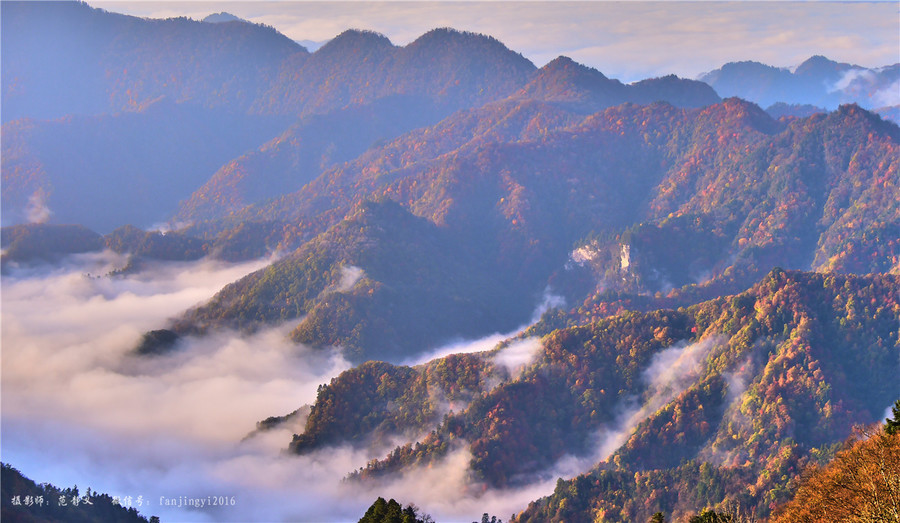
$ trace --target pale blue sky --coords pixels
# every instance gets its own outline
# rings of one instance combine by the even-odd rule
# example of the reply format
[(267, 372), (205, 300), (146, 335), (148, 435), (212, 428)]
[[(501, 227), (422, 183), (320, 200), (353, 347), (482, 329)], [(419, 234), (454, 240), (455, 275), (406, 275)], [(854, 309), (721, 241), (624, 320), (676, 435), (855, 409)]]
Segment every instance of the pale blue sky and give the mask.
[(138, 1), (88, 1), (91, 5), (112, 11), (151, 17), (187, 16), (199, 19), (213, 12), (226, 11), (252, 21), (268, 24), (295, 40), (326, 40), (348, 28), (371, 29), (387, 35), (396, 45), (404, 45), (431, 28), (444, 26), (489, 34), (541, 66), (559, 55), (565, 55), (626, 82), (672, 73), (691, 78), (731, 61), (754, 60), (778, 66), (792, 67), (815, 54), (872, 68), (900, 62), (900, 2), (740, 2), (550, 1), (450, 1), (398, 1), (376, 2), (338, 1), (254, 1), (194, 1), (172, 2)]

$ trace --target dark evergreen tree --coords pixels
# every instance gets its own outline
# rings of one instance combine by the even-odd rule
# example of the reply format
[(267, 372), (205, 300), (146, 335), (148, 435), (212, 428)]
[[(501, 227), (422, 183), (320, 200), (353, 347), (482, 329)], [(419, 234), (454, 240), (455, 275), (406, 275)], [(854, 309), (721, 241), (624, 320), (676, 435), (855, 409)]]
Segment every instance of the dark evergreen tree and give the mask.
[(897, 400), (891, 408), (892, 412), (892, 418), (886, 418), (885, 423), (885, 432), (892, 435), (900, 432), (900, 400)]
[(733, 519), (730, 515), (719, 513), (712, 510), (706, 510), (692, 517), (689, 521), (689, 523), (732, 523)]
[(378, 497), (358, 523), (432, 523), (431, 517), (426, 514), (420, 516), (418, 508), (411, 504), (403, 508), (396, 500), (392, 499), (385, 501), (383, 497)]

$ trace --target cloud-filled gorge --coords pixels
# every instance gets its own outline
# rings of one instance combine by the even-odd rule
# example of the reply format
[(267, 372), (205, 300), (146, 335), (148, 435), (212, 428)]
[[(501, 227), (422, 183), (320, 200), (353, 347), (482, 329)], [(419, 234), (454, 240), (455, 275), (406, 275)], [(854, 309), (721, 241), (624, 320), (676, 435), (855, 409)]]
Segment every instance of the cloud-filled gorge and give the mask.
[[(190, 339), (172, 355), (142, 360), (129, 354), (145, 331), (161, 325), (168, 317), (211, 297), (223, 285), (262, 266), (262, 261), (231, 266), (211, 262), (167, 265), (124, 278), (96, 277), (114, 266), (109, 256), (81, 258), (76, 264), (45, 274), (14, 272), (3, 280), (2, 385), (4, 459), (38, 480), (87, 487), (135, 499), (143, 495), (141, 512), (179, 519), (240, 519), (266, 508), (248, 489), (269, 487), (276, 476), (269, 465), (279, 462), (278, 450), (290, 440), (290, 433), (270, 433), (242, 445), (238, 443), (262, 419), (274, 413), (286, 413), (314, 400), (317, 386), (350, 366), (337, 354), (316, 353), (286, 342), (286, 329), (276, 328), (247, 337), (221, 332), (202, 339)], [(161, 495), (168, 498), (236, 495), (236, 505), (219, 514), (210, 509), (191, 512), (158, 506)]]
[[(64, 267), (18, 268), (3, 276), (2, 312), (3, 316), (2, 418), (3, 458), (37, 481), (92, 489), (130, 500), (142, 514), (177, 520), (343, 520), (360, 516), (374, 497), (387, 493), (418, 504), (442, 520), (475, 517), (487, 506), (503, 514), (522, 508), (530, 500), (552, 490), (552, 483), (512, 493), (500, 492), (464, 500), (469, 452), (461, 448), (431, 469), (410, 472), (386, 485), (352, 485), (341, 482), (346, 475), (390, 449), (331, 448), (298, 458), (283, 452), (294, 432), (302, 431), (302, 421), (255, 433), (256, 421), (290, 412), (315, 400), (317, 387), (351, 366), (337, 351), (312, 350), (286, 340), (293, 323), (247, 335), (227, 331), (181, 341), (173, 353), (149, 358), (132, 355), (143, 333), (163, 325), (168, 318), (209, 298), (225, 284), (265, 265), (265, 261), (229, 265), (212, 261), (160, 264), (136, 274), (114, 277), (106, 275), (126, 260), (108, 253), (72, 257)], [(533, 339), (513, 345), (499, 357), (504, 365), (521, 368), (540, 345)], [(194, 508), (171, 506), (223, 495), (229, 506)], [(499, 339), (474, 341), (479, 350), (490, 350)]]
[[(202, 338), (186, 338), (171, 354), (146, 358), (131, 354), (144, 332), (162, 325), (170, 317), (211, 297), (220, 287), (265, 264), (265, 260), (233, 265), (214, 262), (160, 264), (136, 274), (114, 277), (105, 275), (125, 260), (109, 254), (74, 257), (63, 268), (15, 269), (3, 277), (2, 458), (38, 481), (86, 487), (130, 499), (140, 513), (178, 520), (342, 520), (359, 517), (374, 498), (382, 494), (414, 503), (440, 521), (475, 518), (485, 511), (506, 517), (539, 496), (551, 493), (557, 476), (587, 470), (595, 459), (565, 459), (534, 483), (523, 488), (483, 492), (468, 485), (469, 450), (460, 447), (427, 469), (413, 469), (382, 483), (341, 481), (348, 474), (391, 449), (328, 448), (300, 457), (284, 452), (294, 432), (301, 432), (304, 419), (255, 433), (256, 421), (290, 412), (315, 400), (317, 388), (351, 366), (337, 351), (313, 350), (287, 341), (292, 323), (247, 335), (219, 331)], [(516, 376), (538, 356), (542, 346), (536, 337), (512, 342), (494, 356), (496, 364)], [(460, 353), (492, 349), (500, 339), (496, 336), (453, 347)], [(227, 506), (179, 507), (174, 505), (224, 496), (229, 502)]]

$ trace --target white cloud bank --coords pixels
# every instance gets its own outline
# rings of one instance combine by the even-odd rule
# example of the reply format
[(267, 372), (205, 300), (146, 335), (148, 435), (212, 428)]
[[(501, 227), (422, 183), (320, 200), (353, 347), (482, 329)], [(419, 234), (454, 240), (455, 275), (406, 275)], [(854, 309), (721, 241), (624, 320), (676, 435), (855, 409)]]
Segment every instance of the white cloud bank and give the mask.
[[(141, 512), (178, 520), (245, 519), (260, 509), (256, 490), (271, 483), (272, 473), (297, 463), (279, 455), (292, 436), (287, 431), (267, 433), (244, 444), (238, 443), (260, 420), (275, 414), (285, 414), (315, 399), (317, 386), (350, 366), (336, 353), (314, 351), (285, 342), (288, 325), (244, 337), (224, 331), (201, 339), (186, 339), (172, 355), (142, 359), (129, 354), (145, 331), (163, 326), (166, 318), (211, 297), (220, 287), (265, 264), (261, 262), (232, 265), (209, 262), (159, 265), (154, 270), (123, 278), (96, 277), (88, 274), (104, 274), (119, 261), (108, 255), (78, 257), (74, 266), (39, 275), (33, 271), (14, 271), (2, 281), (2, 457), (37, 481), (92, 488), (142, 500)], [(157, 506), (161, 498), (237, 496), (237, 506), (188, 511)], [(258, 465), (239, 474), (232, 472), (229, 464), (251, 461)], [(297, 489), (293, 481), (282, 488)]]
[[(264, 418), (288, 413), (315, 400), (317, 387), (350, 366), (337, 352), (311, 350), (285, 341), (290, 324), (244, 336), (229, 331), (181, 341), (172, 354), (144, 359), (129, 354), (145, 331), (163, 326), (168, 317), (211, 297), (219, 288), (266, 263), (227, 265), (213, 262), (161, 264), (146, 272), (121, 278), (98, 277), (126, 261), (108, 253), (74, 257), (68, 268), (14, 269), (2, 282), (2, 458), (36, 481), (93, 489), (126, 498), (144, 515), (179, 521), (345, 521), (358, 519), (377, 496), (393, 497), (404, 503), (415, 503), (439, 521), (472, 521), (487, 511), (505, 518), (535, 498), (553, 492), (553, 481), (516, 490), (483, 492), (467, 483), (468, 451), (462, 447), (432, 467), (410, 470), (386, 483), (344, 483), (345, 475), (391, 449), (328, 448), (302, 457), (284, 453), (296, 427), (280, 427), (243, 439)], [(535, 338), (514, 343), (498, 354), (498, 363), (518, 371), (533, 358), (541, 344)], [(203, 508), (173, 506), (190, 500), (203, 501)], [(225, 498), (226, 506), (205, 505), (212, 498)], [(497, 342), (481, 340), (487, 350)]]

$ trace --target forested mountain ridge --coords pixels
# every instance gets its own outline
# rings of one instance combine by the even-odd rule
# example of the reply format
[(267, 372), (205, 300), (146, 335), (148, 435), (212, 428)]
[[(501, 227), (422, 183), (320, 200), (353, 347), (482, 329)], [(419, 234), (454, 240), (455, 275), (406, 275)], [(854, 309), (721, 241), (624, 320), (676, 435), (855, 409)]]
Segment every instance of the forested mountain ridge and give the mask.
[(220, 108), (205, 108), (164, 99), (151, 103), (137, 111), (91, 116), (73, 116), (47, 121), (20, 119), (2, 125), (2, 199), (4, 224), (37, 222), (78, 223), (104, 233), (129, 223), (145, 228), (163, 223), (176, 211), (179, 201), (188, 198), (221, 164), (274, 137), (287, 125), (285, 118), (247, 115)]
[(188, 312), (171, 327), (180, 334), (200, 332), (225, 325), (249, 330), (302, 317), (291, 335), (294, 340), (318, 346), (341, 346), (352, 361), (361, 362), (370, 359), (402, 360), (462, 332), (478, 335), (515, 328), (531, 313), (533, 297), (541, 289), (516, 283), (515, 274), (503, 275), (495, 260), (479, 251), (480, 245), (463, 243), (455, 234), (411, 213), (391, 200), (361, 203), (347, 218), (285, 258), (230, 285), (217, 294), (209, 303)]
[(291, 56), (307, 54), (306, 50), (272, 28), (248, 23), (209, 24), (184, 18), (161, 20), (144, 19), (95, 9), (82, 2), (60, 2), (42, 3), (13, 1), (2, 3), (3, 77), (2, 81), (3, 123), (20, 118), (55, 119), (71, 114), (90, 115), (137, 109), (163, 96), (177, 102), (189, 102), (205, 107), (227, 107), (233, 111), (246, 111), (267, 88), (284, 60)]
[(431, 30), (406, 46), (396, 47), (384, 36), (370, 31), (350, 30), (343, 32), (307, 58), (299, 58), (284, 68), (266, 95), (258, 102), (257, 111), (296, 114), (318, 113), (341, 107), (364, 104), (392, 95), (416, 95), (426, 97), (438, 104), (453, 109), (477, 106), (492, 100), (505, 97), (526, 82), (536, 68), (532, 63), (492, 37), (445, 28)]
[[(557, 330), (536, 341), (538, 349), (517, 373), (507, 374), (497, 362), (520, 341), (504, 344), (489, 353), (454, 356), (412, 368), (371, 363), (346, 372), (321, 389), (304, 434), (295, 436), (290, 448), (300, 452), (347, 443), (368, 444), (385, 439), (385, 433), (415, 434), (434, 427), (429, 435), (393, 450), (388, 457), (352, 474), (357, 480), (371, 480), (440, 461), (450, 452), (467, 449), (471, 457), (468, 467), (470, 482), (499, 486), (527, 483), (568, 455), (580, 457), (591, 472), (559, 483), (553, 496), (535, 502), (516, 519), (520, 521), (588, 521), (600, 515), (611, 521), (644, 521), (657, 511), (678, 515), (692, 514), (706, 507), (736, 504), (762, 517), (787, 498), (804, 463), (827, 460), (835, 445), (847, 437), (852, 424), (876, 422), (895, 394), (891, 378), (900, 341), (897, 320), (900, 315), (900, 281), (896, 275), (844, 276), (775, 270), (746, 292), (673, 311), (623, 314), (576, 327)], [(449, 385), (451, 391), (468, 390), (438, 423), (434, 410)], [(443, 368), (441, 381), (428, 377)], [(363, 408), (357, 409), (357, 398), (367, 398)]]
[[(468, 295), (475, 310), (490, 310), (509, 327), (526, 322), (543, 291), (562, 293), (582, 320), (610, 313), (606, 303), (622, 299), (611, 292), (638, 297), (660, 293), (685, 305), (743, 288), (775, 266), (855, 272), (890, 271), (897, 267), (899, 208), (898, 127), (852, 105), (833, 113), (785, 122), (775, 121), (754, 104), (732, 99), (701, 109), (681, 109), (665, 104), (642, 106), (624, 104), (583, 118), (533, 102), (503, 102), (446, 119), (434, 127), (417, 130), (327, 172), (298, 192), (275, 200), (259, 212), (263, 218), (303, 224), (306, 235), (323, 229), (330, 251), (339, 246), (342, 253), (317, 260), (335, 278), (343, 265), (355, 265), (386, 289), (443, 289), (447, 281), (475, 290), (463, 281), (494, 281), (492, 293)], [(303, 342), (326, 346), (349, 341), (355, 324), (336, 320), (365, 312), (366, 323), (394, 332), (404, 321), (383, 304), (406, 310), (399, 293), (386, 303), (375, 294), (356, 293), (352, 302), (342, 301), (342, 315), (318, 313), (306, 316)], [(291, 261), (281, 261), (247, 280), (263, 279), (291, 291), (284, 298), (306, 306), (287, 309), (267, 305), (268, 297), (241, 286), (241, 303), (254, 303), (254, 321), (283, 321), (309, 314), (326, 283), (308, 289), (298, 282)], [(478, 322), (462, 321), (462, 332), (427, 329), (403, 350), (383, 352), (355, 340), (352, 353), (398, 362), (404, 353), (421, 352), (457, 336), (471, 337), (486, 334)], [(202, 324), (240, 326), (246, 320), (223, 294), (202, 309)], [(351, 226), (354, 209), (382, 209), (392, 201), (398, 210), (374, 214), (378, 227)], [(380, 280), (374, 267), (388, 262), (417, 268)], [(447, 255), (469, 261), (445, 273)], [(413, 216), (421, 217), (426, 227), (401, 226)], [(441, 236), (449, 251), (434, 250), (435, 235)], [(306, 246), (290, 260), (312, 260)], [(382, 250), (372, 247), (382, 243), (396, 246)], [(444, 314), (447, 325), (458, 318)], [(327, 300), (335, 308), (337, 293)]]
[(579, 64), (566, 56), (560, 56), (539, 69), (525, 86), (513, 95), (513, 99), (532, 99), (561, 104), (565, 107), (583, 113), (591, 113), (627, 102), (639, 103), (643, 104), (664, 101), (680, 107), (701, 107), (719, 102), (721, 99), (711, 87), (699, 81), (680, 79), (672, 75), (661, 78), (649, 79), (626, 85), (616, 80), (609, 79), (598, 70)]
[(296, 191), (320, 175), (324, 170), (357, 157), (373, 145), (416, 128), (433, 124), (445, 116), (444, 111), (423, 97), (395, 95), (380, 99), (364, 105), (356, 105), (322, 115), (305, 116), (271, 141), (226, 163), (180, 204), (172, 220), (185, 223), (222, 219), (250, 205)]
[[(432, 30), (405, 46), (395, 46), (384, 35), (349, 29), (312, 54), (269, 27), (239, 21), (208, 23), (185, 19), (151, 20), (109, 13), (78, 2), (4, 2), (3, 11), (4, 195), (4, 226), (47, 217), (55, 223), (81, 223), (105, 233), (129, 222), (146, 229), (170, 218), (177, 227), (202, 221), (206, 234), (217, 235), (245, 220), (278, 213), (264, 211), (266, 199), (288, 197), (310, 180), (416, 128), (432, 126), (459, 110), (470, 118), (494, 120), (500, 133), (508, 122), (491, 114), (502, 110), (491, 104), (547, 104), (532, 120), (529, 134), (544, 133), (571, 123), (573, 118), (627, 102), (646, 104), (664, 100), (678, 107), (703, 107), (721, 101), (713, 89), (704, 83), (667, 76), (626, 85), (562, 56), (539, 68), (492, 37), (445, 28)], [(127, 146), (114, 136), (131, 137), (137, 132), (158, 137), (160, 143), (131, 140)], [(110, 185), (122, 196), (100, 205), (96, 198)], [(211, 123), (208, 127), (173, 125), (200, 117)], [(29, 201), (36, 202), (49, 213), (29, 213)], [(51, 40), (35, 38), (50, 24)], [(47, 150), (48, 141), (60, 145), (60, 151)], [(421, 147), (434, 140), (420, 135)], [(336, 223), (344, 214), (335, 214), (327, 223)], [(444, 127), (457, 132), (451, 119)], [(176, 132), (159, 132), (159, 125)]]
[(149, 260), (168, 261), (194, 261), (211, 254), (228, 260), (228, 253), (222, 252), (222, 247), (179, 232), (162, 233), (158, 231), (145, 231), (132, 226), (123, 226), (103, 236), (83, 226), (74, 225), (22, 224), (0, 229), (0, 247), (3, 251), (0, 257), (0, 272), (5, 275), (10, 268), (42, 263), (47, 264), (57, 263), (74, 254), (97, 252), (106, 249), (128, 257), (125, 266), (116, 268), (112, 274), (138, 271), (142, 263)]
[[(352, 133), (331, 133), (332, 139), (306, 164), (293, 163), (285, 166), (280, 158), (290, 155), (305, 157), (308, 145), (297, 133), (308, 127), (294, 128), (276, 141), (277, 152), (269, 145), (224, 167), (219, 173), (194, 195), (175, 217), (176, 221), (217, 219), (231, 211), (246, 219), (265, 218), (283, 220), (286, 216), (257, 208), (265, 205), (265, 199), (287, 195), (284, 205), (293, 205), (291, 193), (316, 178), (330, 166), (349, 160), (358, 163), (374, 156), (410, 158), (409, 148), (415, 148), (415, 159), (427, 154), (438, 156), (468, 143), (482, 143), (526, 138), (549, 132), (586, 114), (628, 101), (668, 101), (677, 106), (695, 107), (719, 102), (718, 96), (705, 84), (669, 77), (626, 86), (616, 81), (606, 80), (600, 72), (580, 65), (565, 57), (561, 57), (534, 73), (534, 79), (508, 98), (448, 115), (446, 109), (410, 95), (397, 95), (319, 118), (320, 123), (330, 119), (347, 122), (358, 129)], [(367, 145), (378, 145), (376, 138), (399, 136), (402, 145), (378, 148), (354, 161), (356, 155), (342, 154), (346, 137), (358, 134), (361, 123), (364, 129), (376, 133), (367, 141), (359, 141), (352, 151), (362, 154)], [(387, 107), (393, 132), (384, 132), (379, 117)], [(250, 185), (272, 188), (266, 192), (248, 193)], [(314, 183), (305, 191), (318, 193), (326, 189)], [(292, 185), (272, 183), (276, 179), (292, 179)], [(414, 115), (409, 124), (402, 123), (405, 114)], [(405, 132), (419, 126), (429, 130)], [(242, 210), (239, 203), (254, 205)], [(438, 123), (436, 115), (448, 116)], [(234, 189), (248, 185), (248, 190)], [(322, 204), (317, 210), (327, 210)]]

